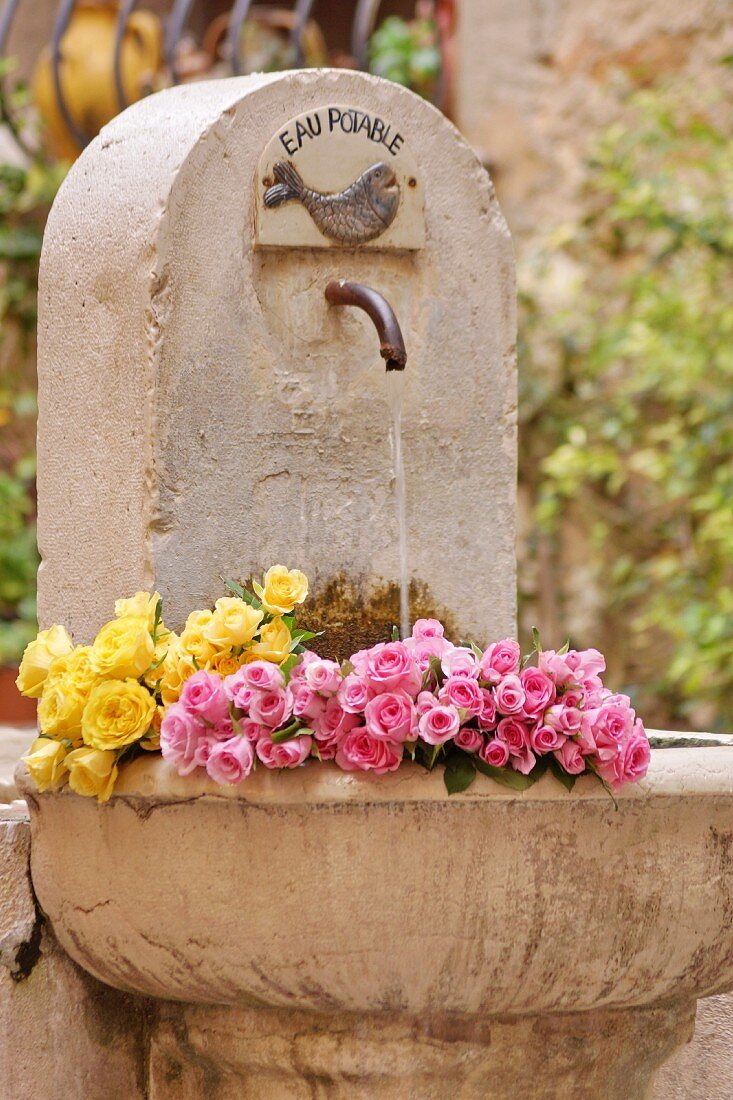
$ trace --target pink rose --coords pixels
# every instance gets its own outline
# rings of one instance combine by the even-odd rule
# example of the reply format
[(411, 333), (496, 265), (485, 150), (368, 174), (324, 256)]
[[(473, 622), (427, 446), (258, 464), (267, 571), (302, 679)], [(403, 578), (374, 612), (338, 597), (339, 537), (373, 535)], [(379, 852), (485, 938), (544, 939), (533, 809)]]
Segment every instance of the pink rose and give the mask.
[(359, 724), (360, 720), (358, 716), (343, 710), (335, 696), (327, 701), (323, 714), (313, 721), (313, 727), (316, 740), (316, 750), (322, 760), (333, 759), (338, 745), (347, 732)]
[(412, 638), (419, 641), (430, 638), (443, 637), (444, 633), (444, 627), (437, 619), (419, 619), (413, 624), (412, 631)]
[(304, 680), (307, 669), (310, 664), (320, 659), (316, 653), (307, 650), (302, 653), (299, 662), (291, 669), (290, 676), (290, 684)]
[(261, 737), (270, 735), (271, 731), (268, 727), (262, 725), (250, 719), (243, 718), (238, 721), (238, 726), (241, 734), (255, 744)]
[(530, 744), (533, 751), (539, 755), (543, 755), (558, 750), (566, 739), (565, 736), (552, 727), (538, 723), (530, 731)]
[(412, 698), (403, 691), (381, 693), (368, 702), (364, 713), (366, 728), (373, 737), (397, 743), (417, 738), (417, 713)]
[(323, 659), (312, 662), (308, 665), (305, 674), (305, 683), (313, 690), (322, 695), (333, 695), (338, 691), (343, 679), (339, 665), (335, 661)]
[(196, 715), (203, 721), (212, 725), (216, 724), (228, 715), (228, 699), (220, 677), (205, 670), (200, 670), (192, 675), (184, 684), (179, 701), (188, 712)]
[(490, 730), (495, 727), (497, 720), (496, 705), (494, 699), (493, 692), (489, 689), (485, 688), (481, 688), (482, 707), (477, 716), (477, 721), (480, 728), (484, 730)]
[(498, 711), (504, 715), (513, 715), (521, 712), (525, 702), (525, 693), (521, 681), (517, 675), (509, 674), (504, 677), (494, 689), (494, 700)]
[(484, 653), (479, 665), (481, 678), (491, 684), (496, 684), (505, 676), (515, 674), (519, 672), (521, 651), (518, 642), (512, 639), (506, 639), (489, 646)]
[(374, 771), (378, 776), (389, 771), (394, 771), (398, 768), (402, 758), (403, 749), (402, 745), (376, 738), (371, 735), (365, 726), (360, 726), (351, 730), (340, 743), (335, 757), (336, 763), (342, 770), (349, 771), (361, 770), (366, 771)]
[(458, 731), (460, 724), (459, 714), (454, 707), (439, 704), (423, 713), (419, 720), (419, 733), (423, 740), (430, 745), (441, 745), (453, 738)]
[(641, 720), (637, 719), (635, 724), (634, 731), (625, 746), (623, 756), (622, 782), (635, 782), (646, 776), (651, 757), (649, 741)]
[(312, 740), (310, 736), (304, 735), (276, 744), (272, 742), (271, 736), (262, 737), (257, 743), (256, 748), (257, 757), (268, 769), (287, 768), (295, 768), (304, 762), (311, 752)]
[(454, 677), (459, 676), (463, 677), (478, 678), (479, 674), (479, 668), (478, 661), (473, 651), (465, 647), (455, 647), (442, 657), (441, 665), (443, 673), (448, 677)]
[(279, 666), (267, 661), (256, 661), (243, 665), (234, 676), (239, 675), (243, 683), (254, 689), (265, 690), (285, 687), (285, 678)]
[(504, 767), (507, 763), (509, 759), (509, 750), (506, 744), (502, 741), (495, 738), (486, 742), (481, 749), (479, 754), (482, 760), (493, 767)]
[(554, 755), (565, 771), (572, 775), (580, 774), (585, 771), (586, 767), (585, 760), (578, 745), (573, 740), (566, 740)]
[(627, 740), (634, 728), (635, 713), (626, 697), (613, 697), (600, 707), (582, 713), (581, 727), (583, 738), (588, 745), (592, 744), (600, 759), (614, 759), (619, 753), (621, 744)]
[(467, 676), (458, 674), (447, 678), (439, 692), (438, 697), (441, 703), (452, 706), (460, 711), (464, 711), (467, 719), (479, 714), (484, 709), (484, 700), (477, 681)]
[(179, 775), (184, 776), (190, 774), (197, 765), (195, 756), (199, 740), (205, 732), (206, 728), (203, 721), (196, 715), (186, 710), (182, 703), (176, 701), (166, 709), (161, 725), (160, 742), (162, 756), (168, 762), (176, 766)]
[(293, 694), (281, 688), (276, 688), (263, 691), (255, 691), (251, 700), (249, 711), (250, 718), (259, 724), (275, 730), (283, 725), (291, 716), (293, 709)]
[(368, 658), (371, 650), (367, 649), (363, 649), (353, 654), (349, 657), (349, 662), (352, 666), (355, 673), (360, 676), (365, 676)]
[(536, 764), (536, 758), (527, 743), (521, 753), (515, 754), (510, 753), (509, 764), (513, 769), (526, 775), (530, 773)]
[(344, 710), (354, 714), (362, 713), (373, 694), (365, 679), (355, 673), (350, 673), (342, 682), (337, 693), (339, 701)]
[(465, 752), (472, 753), (477, 753), (484, 746), (484, 738), (479, 730), (466, 726), (460, 728), (454, 739), (454, 744)]
[(426, 690), (420, 692), (417, 697), (416, 703), (416, 707), (419, 718), (427, 711), (432, 709), (439, 704), (437, 699), (432, 692)]
[(371, 687), (378, 693), (401, 690), (415, 696), (421, 687), (422, 676), (416, 663), (402, 642), (378, 643), (368, 651), (365, 668), (365, 676)]
[(245, 678), (245, 669), (249, 666), (241, 666), (236, 672), (226, 677), (223, 681), (223, 686), (225, 693), (234, 706), (240, 710), (247, 711), (254, 691)]
[(441, 659), (455, 647), (444, 638), (438, 636), (419, 640), (407, 639), (404, 644), (412, 656), (420, 672), (425, 674), (433, 657)]
[(566, 735), (573, 735), (580, 731), (583, 720), (583, 713), (576, 708), (565, 706), (562, 702), (553, 705), (546, 710), (543, 717), (544, 724), (548, 725)]
[(254, 761), (254, 752), (251, 742), (244, 736), (234, 736), (229, 739), (215, 744), (208, 755), (206, 770), (211, 779), (222, 785), (239, 783), (251, 772)]
[(310, 722), (314, 721), (322, 715), (325, 709), (325, 701), (302, 680), (289, 683), (288, 689), (293, 701), (293, 715)]
[(525, 694), (524, 713), (531, 717), (539, 717), (554, 700), (556, 692), (554, 683), (548, 675), (539, 669), (532, 667), (523, 669), (519, 676)]
[(522, 755), (529, 746), (529, 729), (525, 722), (517, 717), (507, 717), (499, 721), (496, 731), (496, 737), (505, 742), (511, 755)]

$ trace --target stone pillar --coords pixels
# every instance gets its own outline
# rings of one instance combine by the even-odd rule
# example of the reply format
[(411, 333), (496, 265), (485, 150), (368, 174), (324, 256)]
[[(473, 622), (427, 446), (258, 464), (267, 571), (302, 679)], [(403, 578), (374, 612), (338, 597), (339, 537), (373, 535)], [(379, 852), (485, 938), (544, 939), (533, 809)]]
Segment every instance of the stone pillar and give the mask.
[[(514, 630), (515, 332), (513, 265), (510, 240), (488, 177), (468, 145), (436, 110), (404, 89), (362, 74), (328, 70), (243, 78), (179, 87), (137, 104), (112, 122), (74, 165), (53, 207), (45, 237), (39, 296), (39, 541), (43, 559), (39, 579), (41, 623), (63, 620), (84, 640), (109, 616), (115, 597), (140, 587), (161, 589), (171, 626), (222, 592), (220, 575), (243, 578), (278, 560), (305, 570), (324, 599), (312, 615), (327, 623), (326, 605), (366, 640), (371, 620), (396, 621), (399, 568), (385, 376), (373, 328), (360, 316), (327, 307), (323, 291), (330, 278), (346, 277), (370, 284), (390, 298), (403, 327), (409, 358), (405, 379), (404, 438), (413, 612), (450, 613), (455, 631), (485, 640)], [(255, 250), (252, 241), (258, 157), (280, 126), (296, 115), (335, 102), (389, 118), (411, 144), (425, 193), (426, 244), (420, 250), (319, 249)]]

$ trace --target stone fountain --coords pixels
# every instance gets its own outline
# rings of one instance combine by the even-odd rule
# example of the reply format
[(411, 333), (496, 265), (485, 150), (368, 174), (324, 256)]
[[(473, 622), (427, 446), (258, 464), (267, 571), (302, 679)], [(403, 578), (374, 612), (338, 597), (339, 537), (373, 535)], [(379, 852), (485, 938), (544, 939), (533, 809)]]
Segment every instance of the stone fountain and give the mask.
[[(354, 308), (338, 308), (340, 280), (367, 285), (390, 310), (372, 304), (386, 365), (401, 366), (392, 321), (398, 317), (408, 351), (404, 421), (412, 611), (448, 617), (456, 634), (489, 640), (514, 631), (515, 385), (513, 265), (509, 237), (488, 178), (470, 149), (442, 116), (408, 91), (357, 73), (310, 71), (191, 85), (152, 97), (116, 118), (75, 164), (51, 213), (44, 248), (40, 296), (39, 577), (41, 625), (62, 620), (88, 641), (122, 591), (160, 588), (170, 625), (220, 592), (220, 575), (245, 576), (278, 559), (299, 565), (323, 597), (311, 617), (353, 643), (372, 642), (397, 615), (398, 538), (392, 493), (384, 372), (372, 323)], [(406, 767), (386, 777), (340, 773), (328, 764), (254, 776), (232, 790), (193, 776), (180, 780), (159, 757), (128, 764), (109, 803), (101, 807), (68, 791), (39, 795), (21, 775), (32, 816), (33, 886), (60, 942), (74, 960), (108, 985), (136, 994), (149, 1019), (146, 1094), (154, 1098), (452, 1097), (643, 1098), (657, 1066), (691, 1034), (696, 997), (733, 987), (733, 758), (719, 749), (657, 751), (646, 781), (620, 795), (618, 808), (587, 779), (570, 795), (547, 776), (528, 792), (507, 791), (481, 776), (466, 793), (447, 798), (440, 775)], [(342, 193), (379, 165), (382, 186), (349, 218), (318, 208), (314, 192)]]

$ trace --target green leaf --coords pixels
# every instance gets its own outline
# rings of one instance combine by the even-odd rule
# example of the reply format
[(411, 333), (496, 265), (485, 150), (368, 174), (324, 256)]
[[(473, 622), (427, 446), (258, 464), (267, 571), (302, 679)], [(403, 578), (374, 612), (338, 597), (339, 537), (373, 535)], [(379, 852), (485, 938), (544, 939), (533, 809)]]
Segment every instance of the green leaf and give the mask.
[(474, 760), (476, 769), (498, 783), (516, 790), (525, 790), (533, 786), (539, 777), (535, 770), (529, 775), (525, 775), (510, 768), (498, 768), (488, 764), (476, 756)]
[(299, 719), (295, 719), (282, 728), (273, 732), (271, 736), (273, 744), (278, 744), (296, 737), (306, 734), (311, 734), (312, 730), (304, 728), (301, 724)]
[(565, 771), (560, 763), (554, 756), (547, 757), (549, 769), (558, 781), (559, 780), (568, 791), (572, 791), (576, 781), (577, 777)]
[(446, 789), (449, 795), (466, 790), (475, 779), (476, 770), (474, 762), (470, 755), (459, 751), (453, 751), (447, 759), (444, 771), (444, 781)]
[(536, 627), (532, 627), (532, 635), (533, 647), (535, 652), (540, 652), (542, 649), (541, 640), (539, 631)]
[(220, 579), (224, 585), (226, 589), (239, 598), (245, 598), (245, 591), (243, 587), (234, 581), (227, 579), (220, 575)]
[(300, 663), (300, 654), (295, 653), (291, 653), (289, 657), (279, 666), (285, 678), (285, 684), (289, 683), (292, 670)]
[(305, 643), (316, 637), (321, 636), (324, 632), (299, 631), (292, 635), (290, 646), (291, 652), (296, 650), (301, 653)]
[(393, 625), (391, 631), (391, 638), (392, 642), (400, 640), (400, 632), (399, 628), (395, 625)]
[(354, 665), (348, 660), (343, 660), (340, 667), (342, 675), (344, 678), (350, 674), (354, 671)]
[(570, 647), (570, 642), (567, 638), (564, 645), (557, 651), (558, 655), (564, 655), (568, 652)]
[[(158, 639), (158, 632), (163, 616), (163, 603), (162, 598), (159, 598), (156, 604), (152, 634), (153, 643), (155, 644)], [(157, 668), (161, 662), (158, 662), (153, 668)]]

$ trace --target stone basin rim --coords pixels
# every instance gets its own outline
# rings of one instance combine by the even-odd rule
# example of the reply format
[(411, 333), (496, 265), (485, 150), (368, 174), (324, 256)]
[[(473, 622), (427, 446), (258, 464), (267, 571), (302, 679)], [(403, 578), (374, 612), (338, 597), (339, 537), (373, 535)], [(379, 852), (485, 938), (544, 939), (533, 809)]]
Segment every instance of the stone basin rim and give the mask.
[[(442, 766), (429, 773), (417, 764), (404, 763), (397, 772), (379, 776), (372, 773), (346, 773), (332, 763), (312, 761), (296, 769), (276, 772), (260, 768), (239, 785), (219, 786), (203, 773), (182, 777), (158, 755), (142, 757), (122, 766), (109, 805), (121, 802), (159, 804), (219, 800), (268, 805), (305, 803), (313, 805), (340, 803), (365, 804), (427, 802), (465, 803), (510, 802), (524, 803), (581, 801), (598, 803), (613, 810), (612, 798), (592, 776), (580, 776), (571, 794), (552, 776), (547, 773), (526, 791), (513, 790), (479, 773), (469, 790), (449, 796), (445, 790)], [(626, 801), (664, 797), (733, 796), (733, 755), (716, 746), (709, 748), (669, 748), (653, 750), (647, 778), (614, 794), (619, 806)], [(21, 794), (32, 801), (42, 797), (78, 797), (67, 787), (41, 796), (22, 761), (16, 769), (16, 783)]]

